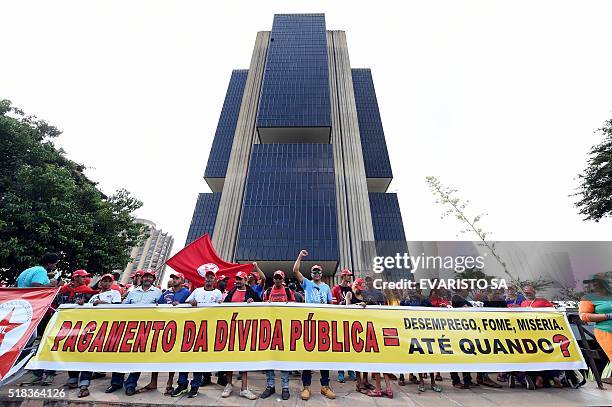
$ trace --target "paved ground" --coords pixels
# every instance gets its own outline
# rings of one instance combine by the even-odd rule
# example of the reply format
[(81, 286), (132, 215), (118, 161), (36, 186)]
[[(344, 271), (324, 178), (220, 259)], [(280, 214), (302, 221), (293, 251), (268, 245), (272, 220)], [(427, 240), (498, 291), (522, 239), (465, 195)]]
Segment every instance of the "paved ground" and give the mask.
[[(424, 393), (419, 393), (416, 386), (411, 384), (401, 387), (393, 382), (394, 399), (371, 398), (355, 391), (354, 381), (343, 384), (332, 381), (332, 387), (338, 396), (336, 400), (327, 400), (319, 392), (318, 381), (313, 380), (313, 395), (310, 401), (304, 402), (299, 397), (301, 385), (298, 376), (292, 376), (290, 383), (291, 398), (286, 401), (281, 400), (279, 393), (265, 400), (249, 401), (237, 395), (238, 386), (230, 398), (220, 398), (222, 386), (212, 385), (201, 388), (198, 397), (192, 399), (163, 396), (160, 390), (128, 397), (121, 390), (109, 395), (103, 392), (109, 383), (109, 378), (95, 380), (90, 387), (91, 395), (83, 399), (78, 399), (76, 390), (67, 391), (64, 398), (30, 400), (20, 403), (18, 399), (8, 397), (10, 389), (38, 389), (42, 387), (20, 387), (15, 383), (0, 388), (0, 405), (30, 407), (46, 405), (61, 406), (72, 406), (99, 405), (114, 406), (132, 404), (161, 406), (169, 405), (242, 406), (352, 406), (421, 406), (425, 407), (448, 406), (516, 406), (523, 403), (539, 407), (552, 406), (556, 407), (569, 406), (612, 406), (612, 385), (602, 392), (591, 381), (579, 390), (565, 389), (545, 389), (533, 391), (522, 389), (510, 389), (506, 387), (501, 389), (481, 388), (466, 390), (459, 390), (452, 387), (448, 375), (444, 375), (445, 380), (441, 384), (443, 388), (443, 393), (436, 393), (430, 390)], [(249, 378), (250, 387), (258, 394), (265, 388), (265, 376), (260, 373), (250, 373)], [(57, 376), (51, 388), (57, 389), (66, 381), (66, 373)], [(139, 382), (139, 387), (148, 383), (149, 374), (144, 373)], [(166, 375), (161, 374), (159, 381), (160, 388), (165, 385)], [(280, 394), (280, 375), (277, 375), (277, 390)], [(27, 373), (21, 380), (31, 377)]]

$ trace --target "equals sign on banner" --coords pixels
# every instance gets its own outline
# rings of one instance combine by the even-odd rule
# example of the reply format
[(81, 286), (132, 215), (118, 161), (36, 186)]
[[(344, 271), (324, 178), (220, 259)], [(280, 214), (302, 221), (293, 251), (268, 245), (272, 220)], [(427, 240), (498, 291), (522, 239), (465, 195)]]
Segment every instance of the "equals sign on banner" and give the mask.
[(383, 328), (382, 331), (383, 331), (384, 343), (385, 346), (399, 346), (398, 328)]

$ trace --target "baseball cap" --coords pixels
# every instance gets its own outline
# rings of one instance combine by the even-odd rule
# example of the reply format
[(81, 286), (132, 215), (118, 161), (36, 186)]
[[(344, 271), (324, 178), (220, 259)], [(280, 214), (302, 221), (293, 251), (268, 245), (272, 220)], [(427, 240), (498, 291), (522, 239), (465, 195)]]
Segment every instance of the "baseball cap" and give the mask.
[(178, 273), (174, 273), (170, 275), (171, 279), (173, 277), (176, 277), (184, 279), (184, 275), (183, 273), (177, 272)]
[(87, 271), (83, 269), (79, 269), (79, 270), (74, 271), (72, 275), (73, 279), (75, 277), (83, 276), (86, 277), (91, 275), (87, 272)]
[(145, 269), (147, 270), (143, 270), (142, 273), (143, 276), (147, 274), (152, 275), (154, 278), (156, 275), (155, 270), (151, 269)]
[(368, 288), (367, 287), (365, 279), (361, 278), (357, 278), (354, 282), (353, 285), (354, 287), (360, 289), (358, 290), (364, 291)]
[(535, 294), (535, 289), (534, 287), (530, 285), (527, 285), (523, 287), (523, 291), (526, 295), (528, 293)]
[(285, 277), (285, 273), (281, 270), (277, 270), (274, 272), (274, 276), (280, 275), (284, 280)]
[(236, 273), (235, 278), (240, 278), (245, 279), (247, 278), (247, 274), (244, 272), (242, 271), (240, 271)]
[(256, 279), (257, 280), (259, 280), (259, 276), (258, 273), (254, 272), (250, 272), (248, 276), (249, 278), (252, 277)]
[(228, 277), (223, 274), (222, 274), (217, 277), (217, 281), (220, 281), (228, 279)]
[(353, 274), (348, 268), (344, 268), (341, 272), (340, 276), (342, 277), (343, 276), (348, 275), (352, 276)]
[(317, 269), (320, 271), (324, 270), (323, 269), (321, 265), (316, 264), (311, 267), (311, 271), (313, 271)]
[(106, 278), (110, 278), (112, 280), (110, 281), (115, 281), (114, 278), (114, 276), (112, 274), (108, 273), (109, 274), (105, 274), (99, 279), (102, 280)]

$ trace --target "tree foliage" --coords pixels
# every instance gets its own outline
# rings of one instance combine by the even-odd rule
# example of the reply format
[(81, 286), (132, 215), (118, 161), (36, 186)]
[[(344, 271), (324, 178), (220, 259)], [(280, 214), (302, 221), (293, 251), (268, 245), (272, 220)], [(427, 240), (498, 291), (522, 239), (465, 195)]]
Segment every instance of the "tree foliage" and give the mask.
[(146, 226), (136, 222), (132, 212), (143, 204), (130, 195), (128, 191), (120, 190), (110, 197), (106, 196), (83, 173), (85, 167), (66, 158), (64, 151), (55, 147), (52, 140), (62, 133), (55, 127), (12, 106), (9, 100), (1, 100), (0, 105), (0, 198), (0, 278), (12, 283), (20, 271), (36, 263), (41, 255), (47, 251), (57, 252), (62, 259), (58, 267), (66, 272), (81, 268), (97, 274), (116, 269), (123, 269), (130, 259), (130, 249), (147, 236)]
[(606, 122), (602, 128), (597, 130), (604, 138), (601, 143), (591, 148), (586, 168), (583, 174), (579, 174), (580, 184), (577, 195), (582, 197), (576, 204), (579, 209), (579, 213), (585, 216), (584, 220), (593, 220), (597, 222), (603, 218), (612, 216), (612, 119)]

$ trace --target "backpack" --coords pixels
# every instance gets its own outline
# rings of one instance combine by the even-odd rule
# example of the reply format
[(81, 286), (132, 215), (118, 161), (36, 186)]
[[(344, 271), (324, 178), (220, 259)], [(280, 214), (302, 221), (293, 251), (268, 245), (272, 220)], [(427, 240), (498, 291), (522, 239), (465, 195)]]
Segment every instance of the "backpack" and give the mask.
[[(291, 294), (292, 290), (285, 286), (285, 292), (287, 300), (288, 301), (290, 301), (291, 297)], [(268, 298), (268, 302), (270, 302), (269, 300), (272, 287), (268, 287), (270, 288), (267, 288), (264, 294), (264, 298)]]

